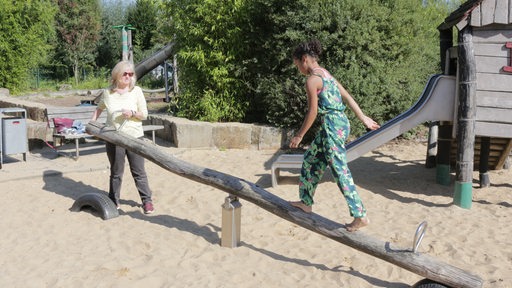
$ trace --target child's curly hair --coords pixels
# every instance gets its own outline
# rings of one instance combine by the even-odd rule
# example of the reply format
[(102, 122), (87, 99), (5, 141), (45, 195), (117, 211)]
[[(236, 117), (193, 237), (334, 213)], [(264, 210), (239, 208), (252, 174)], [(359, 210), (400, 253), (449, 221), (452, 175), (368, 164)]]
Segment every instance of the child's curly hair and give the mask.
[(300, 59), (305, 55), (309, 55), (314, 58), (318, 59), (322, 52), (322, 48), (321, 44), (318, 39), (314, 39), (309, 41), (300, 43), (295, 49), (293, 53), (293, 58), (296, 59)]

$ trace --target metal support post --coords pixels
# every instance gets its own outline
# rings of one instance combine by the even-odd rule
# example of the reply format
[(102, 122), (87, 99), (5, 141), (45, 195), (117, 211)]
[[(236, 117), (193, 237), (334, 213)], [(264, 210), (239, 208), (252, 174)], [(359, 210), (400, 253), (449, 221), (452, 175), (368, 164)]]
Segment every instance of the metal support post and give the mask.
[(237, 247), (240, 241), (241, 215), (241, 204), (236, 196), (231, 195), (227, 197), (226, 196), (225, 201), (222, 205), (222, 211), (221, 246), (226, 247), (232, 248)]

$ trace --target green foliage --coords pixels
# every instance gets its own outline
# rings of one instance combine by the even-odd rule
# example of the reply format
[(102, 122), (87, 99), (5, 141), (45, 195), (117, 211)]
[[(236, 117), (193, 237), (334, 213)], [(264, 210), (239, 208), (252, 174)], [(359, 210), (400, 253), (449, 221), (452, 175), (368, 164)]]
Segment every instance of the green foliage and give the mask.
[(113, 68), (116, 63), (121, 60), (122, 50), (122, 38), (121, 31), (112, 27), (114, 26), (128, 24), (125, 17), (127, 8), (123, 0), (113, 0), (109, 1), (104, 1), (101, 11), (101, 30), (97, 48), (96, 67)]
[[(409, 109), (420, 95), (429, 76), (439, 71), (438, 34), (436, 28), (448, 14), (446, 2), (431, 0), (425, 2), (405, 0), (267, 0), (225, 1), (175, 0), (164, 2), (168, 17), (174, 20), (167, 36), (176, 35), (180, 60), (180, 85), (181, 89), (179, 113), (183, 116), (196, 119), (223, 120), (242, 120), (248, 122), (264, 122), (283, 127), (300, 127), (307, 105), (303, 86), (305, 78), (300, 75), (292, 63), (291, 52), (298, 43), (313, 38), (319, 39), (325, 48), (320, 62), (338, 79), (353, 96), (366, 114), (382, 123)], [(352, 121), (352, 131), (356, 136), (365, 130), (352, 113), (346, 112)]]
[(96, 49), (100, 35), (101, 23), (101, 18), (99, 6), (99, 1), (95, 0), (57, 0), (59, 11), (56, 17), (56, 28), (59, 39), (56, 56), (60, 57), (60, 62), (72, 67), (75, 83), (78, 84), (80, 75), (81, 68), (87, 68), (94, 63)]
[[(438, 39), (436, 25), (441, 20), (434, 22), (424, 22), (426, 9), (408, 0), (389, 1), (384, 5), (376, 1), (362, 1), (352, 2), (348, 1), (344, 7), (350, 14), (345, 16), (350, 20), (350, 25), (344, 25), (340, 31), (339, 40), (332, 44), (340, 47), (333, 46), (329, 52), (333, 54), (335, 62), (329, 61), (329, 67), (333, 67), (332, 72), (344, 83), (366, 113), (380, 122), (384, 122), (407, 110), (419, 96), (429, 75), (439, 72)], [(354, 119), (353, 115), (349, 115), (352, 119), (352, 123), (357, 125), (354, 131), (363, 132), (363, 127)], [(336, 66), (336, 62), (343, 63)]]
[(180, 75), (179, 116), (208, 121), (241, 121), (248, 107), (242, 81), (239, 77), (238, 69), (242, 68), (236, 58), (240, 44), (240, 27), (243, 23), (239, 12), (243, 1), (203, 0), (182, 0), (180, 1), (169, 1), (165, 7), (173, 20), (170, 35), (176, 35), (176, 41), (178, 50)]
[(55, 78), (55, 73), (51, 69), (56, 67), (45, 66), (43, 65), (31, 71), (31, 79), (29, 80), (30, 88), (29, 90), (16, 91), (13, 95), (23, 95), (28, 93), (28, 91), (33, 92), (49, 92), (59, 90), (64, 86), (72, 87), (72, 89), (81, 90), (91, 90), (103, 88), (109, 86), (109, 81), (110, 71), (105, 68), (101, 68), (94, 71), (83, 71), (82, 80), (76, 85), (73, 78), (66, 77), (62, 79)]
[(96, 89), (108, 87), (110, 84), (109, 85), (110, 74), (110, 70), (106, 68), (101, 68), (103, 69), (99, 69), (96, 73), (92, 73), (82, 81), (76, 86), (74, 86), (74, 89), (80, 89), (84, 90), (91, 89)]
[[(320, 64), (326, 67), (354, 97), (366, 114), (382, 123), (407, 110), (418, 98), (429, 76), (439, 71), (439, 44), (437, 27), (449, 13), (456, 1), (430, 0), (213, 0), (140, 0), (127, 2), (120, 0), (103, 0), (101, 10), (97, 0), (80, 0), (14, 1), (0, 0), (3, 11), (0, 17), (0, 85), (11, 89), (24, 85), (28, 72), (37, 65), (51, 74), (50, 78), (58, 82), (66, 81), (71, 67), (76, 84), (81, 77), (87, 80), (95, 66), (104, 67), (108, 73), (121, 56), (121, 34), (111, 26), (123, 24), (134, 24), (135, 63), (151, 55), (157, 48), (170, 41), (175, 41), (178, 58), (180, 93), (173, 101), (177, 115), (197, 120), (214, 121), (235, 121), (269, 123), (279, 127), (298, 128), (302, 122), (306, 110), (305, 79), (292, 64), (291, 52), (299, 42), (315, 38), (322, 42), (324, 49)], [(353, 114), (346, 112), (352, 121), (353, 135), (361, 134), (364, 130)], [(51, 59), (46, 61), (49, 44), (56, 45)], [(59, 41), (52, 42), (54, 31), (58, 31)], [(57, 16), (55, 3), (61, 7)], [(56, 19), (57, 27), (53, 26), (52, 19)], [(103, 86), (102, 81), (92, 81)]]
[[(136, 29), (132, 31), (132, 40), (135, 52), (134, 54), (134, 58), (140, 54), (136, 52), (150, 50), (153, 46), (153, 38), (156, 31), (158, 16), (158, 4), (159, 0), (137, 0), (135, 4), (129, 7), (126, 16), (126, 24), (130, 24)], [(141, 60), (144, 58), (137, 58)]]
[[(445, 11), (436, 6), (423, 7), (409, 0), (391, 0), (387, 1), (367, 0), (350, 1), (346, 0), (305, 1), (255, 0), (246, 6), (248, 25), (243, 26), (247, 50), (243, 51), (246, 63), (252, 63), (246, 72), (250, 75), (250, 91), (256, 91), (251, 97), (251, 104), (265, 108), (259, 115), (265, 115), (267, 121), (277, 126), (299, 128), (302, 119), (306, 105), (305, 99), (300, 103), (296, 99), (304, 99), (304, 79), (299, 80), (298, 72), (292, 65), (291, 52), (298, 42), (316, 38), (322, 42), (324, 49), (320, 64), (327, 68), (353, 96), (366, 114), (382, 123), (407, 110), (419, 96), (429, 75), (439, 72), (438, 39), (436, 27), (446, 16)], [(353, 134), (358, 135), (364, 132), (364, 128), (351, 112), (347, 112), (352, 124)]]
[(51, 47), (49, 43), (54, 36), (53, 18), (56, 12), (56, 8), (51, 1), (28, 0), (22, 1), (0, 0), (0, 7), (2, 7), (2, 13), (0, 13), (0, 87), (5, 87), (15, 92), (27, 87), (27, 80), (31, 69), (37, 67), (38, 64), (46, 60), (46, 57)]

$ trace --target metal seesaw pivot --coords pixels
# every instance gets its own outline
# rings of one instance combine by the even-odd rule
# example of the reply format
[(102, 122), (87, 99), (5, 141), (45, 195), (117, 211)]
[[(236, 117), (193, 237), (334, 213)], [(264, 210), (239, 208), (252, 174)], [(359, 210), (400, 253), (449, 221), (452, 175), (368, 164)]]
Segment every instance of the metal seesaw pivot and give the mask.
[(417, 250), (424, 236), (428, 225), (427, 221), (423, 221), (423, 222), (419, 224), (418, 228), (417, 228), (414, 236), (413, 245), (413, 253), (417, 253)]

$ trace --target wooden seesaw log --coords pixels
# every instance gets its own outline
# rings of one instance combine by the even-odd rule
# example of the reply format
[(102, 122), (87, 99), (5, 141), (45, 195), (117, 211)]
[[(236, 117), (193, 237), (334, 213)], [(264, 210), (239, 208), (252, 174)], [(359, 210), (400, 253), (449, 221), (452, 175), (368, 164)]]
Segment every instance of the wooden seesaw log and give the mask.
[(412, 249), (403, 249), (392, 247), (390, 243), (373, 238), (360, 232), (348, 232), (343, 225), (314, 213), (308, 214), (299, 209), (292, 206), (285, 200), (248, 181), (211, 169), (202, 167), (186, 162), (168, 154), (146, 141), (135, 139), (97, 122), (90, 122), (86, 127), (87, 132), (99, 138), (137, 153), (161, 167), (180, 176), (214, 187), (248, 201), (284, 219), (324, 236), (363, 252), (398, 266), (412, 272), (450, 287), (482, 287), (483, 283), (482, 279), (478, 276), (466, 271), (435, 259), (427, 255), (412, 252)]

